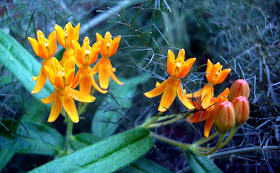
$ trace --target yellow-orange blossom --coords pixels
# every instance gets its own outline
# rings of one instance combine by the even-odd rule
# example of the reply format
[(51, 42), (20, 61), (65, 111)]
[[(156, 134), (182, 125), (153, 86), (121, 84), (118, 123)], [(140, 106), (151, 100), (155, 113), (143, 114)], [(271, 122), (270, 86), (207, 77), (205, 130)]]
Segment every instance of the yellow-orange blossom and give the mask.
[(75, 68), (75, 66), (73, 62), (73, 59), (69, 59), (65, 61), (64, 66), (61, 66), (57, 59), (53, 57), (52, 60), (52, 67), (46, 66), (44, 67), (48, 77), (50, 81), (53, 85), (55, 89), (55, 90), (51, 95), (46, 98), (42, 99), (41, 101), (46, 104), (53, 102), (53, 103), (50, 114), (48, 120), (48, 122), (52, 122), (56, 120), (60, 113), (62, 108), (63, 107), (72, 121), (75, 123), (79, 122), (79, 118), (74, 100), (73, 99), (83, 102), (93, 102), (95, 99), (95, 97), (73, 89), (72, 86), (74, 78)]
[(175, 60), (175, 56), (171, 50), (168, 50), (167, 63), (167, 72), (169, 73), (170, 77), (162, 83), (157, 86), (152, 90), (148, 92), (145, 93), (145, 96), (149, 98), (155, 97), (163, 93), (158, 109), (160, 112), (164, 112), (170, 107), (174, 100), (177, 95), (181, 102), (189, 109), (193, 109), (194, 107), (189, 100), (184, 94), (183, 96), (182, 84), (181, 86), (180, 78), (184, 78), (187, 75), (196, 59), (197, 58), (191, 58), (186, 61), (184, 61), (185, 55), (185, 50), (181, 49), (176, 59)]

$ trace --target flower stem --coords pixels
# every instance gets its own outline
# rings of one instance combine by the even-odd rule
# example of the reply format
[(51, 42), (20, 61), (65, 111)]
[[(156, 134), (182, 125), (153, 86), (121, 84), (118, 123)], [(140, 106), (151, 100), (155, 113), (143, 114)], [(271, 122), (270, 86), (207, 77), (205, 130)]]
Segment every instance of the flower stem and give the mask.
[(160, 112), (156, 115), (158, 116), (150, 117), (147, 119), (146, 120), (142, 125), (139, 126), (142, 127), (146, 128), (150, 125), (157, 121), (163, 113), (164, 112)]
[(153, 128), (166, 125), (173, 123), (184, 118), (184, 116), (179, 114), (178, 113), (177, 117), (170, 120), (169, 120), (162, 122), (151, 124), (148, 126), (146, 127), (149, 128)]
[(65, 148), (64, 155), (66, 155), (70, 153), (69, 148), (70, 150), (70, 144), (72, 135), (73, 127), (73, 123), (69, 117), (69, 116), (66, 115), (65, 118), (66, 118), (67, 128), (66, 135)]
[(196, 144), (193, 144), (198, 146), (203, 144), (209, 141), (215, 137), (220, 133), (216, 132), (207, 138), (205, 137), (201, 139), (194, 143)]
[(236, 132), (239, 126), (234, 126), (233, 129), (232, 129), (230, 134), (227, 139), (223, 142), (219, 148), (223, 148), (224, 146), (228, 144), (228, 143), (232, 138)]
[(182, 149), (183, 150), (184, 150), (188, 149), (191, 145), (192, 144), (187, 144), (176, 141), (163, 136), (157, 134), (152, 132), (150, 132), (150, 136), (151, 136), (159, 140), (167, 143), (178, 147)]
[(206, 153), (203, 153), (198, 150), (199, 149), (194, 146), (192, 148), (196, 153), (203, 156), (207, 156), (212, 154), (216, 152), (220, 147), (220, 146), (222, 143), (224, 139), (225, 135), (226, 134), (220, 134), (219, 140), (216, 146), (217, 147), (215, 147), (210, 151)]

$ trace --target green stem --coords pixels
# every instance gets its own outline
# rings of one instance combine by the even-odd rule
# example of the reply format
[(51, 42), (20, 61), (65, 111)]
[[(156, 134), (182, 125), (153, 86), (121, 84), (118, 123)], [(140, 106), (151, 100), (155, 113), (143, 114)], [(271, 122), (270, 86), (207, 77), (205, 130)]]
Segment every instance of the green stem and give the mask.
[(150, 136), (151, 136), (159, 140), (167, 143), (178, 147), (182, 149), (182, 150), (186, 150), (186, 149), (190, 148), (191, 144), (187, 144), (176, 141), (163, 136), (157, 134), (152, 132), (150, 132)]
[(215, 137), (220, 133), (216, 132), (207, 138), (205, 137), (201, 139), (196, 142), (195, 143), (194, 145), (198, 146), (203, 144), (209, 141)]
[(228, 143), (232, 138), (236, 132), (239, 126), (234, 126), (233, 129), (232, 129), (230, 134), (227, 139), (223, 142), (219, 148), (223, 148), (224, 146), (228, 144)]
[(178, 115), (176, 114), (170, 114), (172, 115), (163, 116), (159, 118), (158, 118), (156, 122), (162, 121), (173, 118), (174, 117)]
[(69, 151), (70, 147), (70, 143), (72, 135), (73, 127), (73, 123), (67, 114), (65, 118), (66, 118), (67, 127), (66, 136), (65, 148), (64, 155), (66, 155), (70, 153)]
[(157, 123), (151, 124), (148, 126), (146, 127), (149, 128), (153, 128), (166, 125), (173, 123), (184, 118), (185, 117), (179, 114), (177, 117), (167, 121)]
[(152, 124), (158, 120), (163, 113), (164, 112), (159, 112), (157, 116), (151, 117), (150, 117), (141, 125), (139, 126), (142, 127), (146, 128), (151, 124)]
[[(79, 102), (78, 111), (78, 115), (80, 115), (85, 112), (87, 107), (89, 103), (84, 103), (82, 106), (82, 102)], [(90, 94), (91, 95), (93, 95), (95, 92), (95, 88), (93, 88)]]
[(192, 148), (196, 153), (203, 156), (207, 156), (212, 154), (216, 152), (219, 148), (223, 141), (225, 136), (225, 134), (220, 134), (219, 140), (215, 148), (213, 148), (210, 152), (204, 153), (203, 153), (199, 151), (198, 150), (194, 145)]

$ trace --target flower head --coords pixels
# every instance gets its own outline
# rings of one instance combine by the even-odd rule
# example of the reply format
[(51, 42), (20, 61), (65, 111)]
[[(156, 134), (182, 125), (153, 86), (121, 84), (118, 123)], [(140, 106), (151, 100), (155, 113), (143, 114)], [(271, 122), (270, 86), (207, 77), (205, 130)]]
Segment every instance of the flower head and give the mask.
[(243, 96), (247, 98), (249, 98), (250, 90), (248, 83), (244, 80), (243, 79), (239, 79), (235, 81), (230, 88), (229, 96), (229, 100), (231, 101), (235, 99), (235, 98), (239, 96)]
[(248, 119), (249, 117), (250, 109), (249, 102), (247, 98), (243, 96), (239, 96), (235, 98), (232, 102), (233, 105), (235, 110), (235, 119), (236, 123), (238, 123), (240, 125), (244, 124)]
[(48, 39), (46, 38), (45, 37), (43, 33), (39, 30), (37, 32), (37, 40), (33, 38), (29, 37), (28, 38), (29, 41), (36, 55), (42, 58), (43, 58), (43, 62), (38, 77), (33, 77), (33, 80), (37, 81), (34, 88), (31, 93), (34, 94), (39, 93), (46, 83), (47, 77), (44, 67), (47, 66), (52, 66), (51, 59), (51, 58), (55, 53), (57, 49), (56, 34), (56, 32), (54, 31), (49, 35)]
[(224, 101), (216, 106), (213, 112), (213, 120), (216, 128), (220, 133), (224, 133), (231, 129), (232, 129), (233, 125), (234, 127), (235, 121), (235, 111), (233, 106), (231, 102), (227, 101)]
[(118, 84), (121, 85), (124, 83), (119, 81), (114, 73), (116, 70), (117, 69), (113, 68), (111, 62), (109, 58), (116, 53), (116, 52), (118, 48), (121, 37), (120, 36), (116, 37), (112, 40), (110, 32), (106, 32), (105, 36), (103, 39), (101, 35), (97, 33), (96, 35), (97, 39), (97, 42), (100, 42), (100, 53), (102, 56), (102, 58), (100, 58), (97, 64), (93, 67), (92, 72), (94, 76), (98, 71), (99, 73), (99, 83), (101, 88), (104, 89), (108, 89), (110, 77)]
[(184, 55), (185, 57), (184, 49), (181, 49), (176, 60), (175, 60), (173, 52), (169, 50), (168, 52), (167, 65), (167, 70), (171, 77), (170, 77), (162, 83), (158, 85), (154, 89), (150, 91), (145, 93), (145, 96), (149, 98), (155, 97), (163, 93), (158, 109), (160, 112), (164, 112), (170, 107), (174, 100), (177, 95), (182, 103), (189, 109), (193, 109), (194, 107), (189, 100), (185, 95), (185, 93), (183, 96), (182, 84), (181, 86), (180, 78), (184, 77), (189, 71), (191, 68), (196, 58), (192, 58), (187, 60), (188, 61), (184, 61)]
[(98, 91), (104, 94), (108, 92), (103, 90), (96, 84), (94, 77), (93, 78), (94, 75), (90, 66), (91, 65), (97, 60), (97, 57), (100, 49), (99, 48), (100, 42), (96, 42), (91, 48), (90, 43), (90, 42), (88, 37), (85, 37), (82, 47), (80, 47), (80, 44), (74, 40), (72, 44), (74, 49), (75, 59), (76, 63), (79, 68), (79, 69), (77, 73), (73, 84), (73, 88), (75, 88), (79, 83), (79, 90), (87, 94), (90, 94), (92, 85), (97, 91)]
[(222, 70), (222, 66), (223, 67), (219, 62), (213, 65), (211, 61), (208, 59), (207, 63), (206, 76), (207, 80), (209, 84), (214, 86), (215, 85), (222, 83), (230, 72), (232, 70), (230, 69), (226, 69)]
[(53, 57), (52, 60), (52, 67), (46, 66), (45, 67), (46, 72), (49, 78), (55, 89), (55, 91), (48, 97), (41, 100), (43, 103), (48, 104), (52, 102), (54, 102), (53, 103), (50, 114), (48, 120), (48, 122), (52, 122), (56, 120), (60, 113), (63, 106), (64, 109), (67, 113), (72, 121), (76, 123), (79, 122), (79, 118), (74, 100), (74, 99), (83, 102), (93, 102), (96, 98), (92, 96), (73, 89), (71, 87), (73, 83), (75, 70), (75, 66), (73, 64), (72, 59), (65, 61), (64, 66), (61, 66), (57, 59)]
[(67, 49), (72, 47), (72, 40), (77, 41), (78, 41), (79, 37), (79, 34), (80, 24), (79, 24), (74, 28), (71, 23), (72, 22), (68, 22), (65, 26), (63, 30), (59, 25), (55, 25), (55, 27), (54, 28), (57, 33), (57, 37), (58, 41), (63, 47)]
[(101, 42), (100, 47), (100, 55), (101, 53), (102, 57), (106, 57), (108, 58), (114, 55), (116, 52), (118, 48), (120, 40), (121, 40), (121, 37), (119, 36), (115, 37), (112, 41), (112, 36), (109, 31), (107, 31), (104, 38), (98, 33), (96, 33), (97, 42)]
[(52, 57), (55, 53), (57, 49), (56, 34), (56, 32), (54, 31), (49, 35), (48, 39), (46, 38), (45, 37), (42, 31), (38, 30), (37, 33), (37, 40), (33, 38), (29, 37), (28, 38), (29, 41), (36, 55), (44, 59), (48, 59)]
[(205, 109), (203, 109), (201, 102), (204, 100), (200, 99), (204, 97), (200, 97), (196, 99), (199, 101), (195, 101), (193, 102), (195, 107), (198, 111), (193, 115), (188, 116), (187, 121), (187, 122), (194, 123), (201, 122), (206, 120), (204, 128), (204, 136), (207, 137), (209, 136), (213, 123), (213, 111), (217, 105), (223, 102), (224, 101), (228, 101), (228, 97), (229, 89), (227, 88), (217, 97), (215, 97), (211, 98), (210, 106)]

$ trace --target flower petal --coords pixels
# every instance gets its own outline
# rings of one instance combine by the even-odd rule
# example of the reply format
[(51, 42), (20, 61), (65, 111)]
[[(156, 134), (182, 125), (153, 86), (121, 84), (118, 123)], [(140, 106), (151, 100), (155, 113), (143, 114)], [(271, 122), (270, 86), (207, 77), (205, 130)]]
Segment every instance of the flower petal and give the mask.
[(232, 69), (224, 69), (224, 71), (223, 69), (217, 78), (215, 82), (215, 85), (222, 83), (226, 78), (227, 77), (231, 70)]
[(201, 96), (204, 89), (204, 86), (203, 88), (193, 93), (190, 93), (186, 94), (186, 97), (189, 98), (193, 98)]
[(56, 84), (55, 83), (55, 75), (54, 71), (51, 67), (45, 66), (44, 67), (45, 72), (49, 79), (52, 85)]
[(90, 94), (91, 90), (91, 85), (92, 87), (91, 83), (91, 79), (90, 74), (86, 73), (83, 73), (83, 74), (80, 80), (79, 90), (84, 93), (89, 94)]
[(96, 33), (96, 38), (97, 42), (99, 42), (104, 38), (98, 33)]
[(157, 96), (163, 93), (166, 87), (168, 82), (166, 81), (168, 80), (165, 81), (157, 86), (152, 90), (148, 92), (144, 93), (145, 96), (149, 98), (152, 98)]
[(177, 58), (180, 56), (184, 58), (185, 56), (185, 50), (183, 49), (181, 49), (178, 54)]
[(99, 71), (100, 66), (100, 62), (96, 62), (98, 63), (92, 68), (92, 72), (93, 76)]
[(191, 68), (196, 60), (196, 58), (191, 58), (187, 60), (185, 64), (186, 65), (182, 65), (179, 70), (179, 71), (176, 76), (178, 78), (182, 78), (186, 76), (189, 72)]
[(54, 91), (51, 95), (43, 99), (40, 100), (45, 104), (48, 104), (52, 102), (54, 102), (54, 100), (56, 96), (56, 91)]
[(183, 104), (189, 109), (193, 109), (195, 108), (188, 98), (187, 99), (186, 95), (183, 95), (182, 86), (180, 80), (179, 83), (177, 87), (177, 91), (178, 97)]
[(203, 92), (201, 96), (201, 104), (203, 108), (207, 108), (212, 104), (211, 101), (212, 97), (213, 99), (214, 94), (214, 90), (213, 86), (205, 85), (204, 88)]
[(79, 39), (79, 34), (80, 24), (79, 22), (77, 26), (76, 24), (76, 27), (74, 29), (74, 35), (73, 39), (74, 41), (78, 41)]
[(38, 43), (36, 39), (29, 37), (28, 38), (28, 39), (36, 55), (39, 56), (38, 45)]
[(54, 28), (56, 32), (58, 42), (65, 48), (65, 40), (64, 31), (60, 26), (56, 24)]
[(47, 76), (45, 72), (44, 73), (44, 68), (41, 68), (37, 81), (34, 88), (31, 93), (34, 94), (35, 94), (39, 93), (44, 86), (46, 82), (47, 78)]
[(209, 117), (207, 116), (205, 111), (202, 110), (197, 112), (193, 115), (191, 115), (187, 117), (188, 120), (186, 121), (189, 121), (191, 123), (195, 123), (204, 121)]
[(207, 119), (205, 123), (204, 130), (204, 135), (205, 137), (209, 137), (210, 132), (213, 125), (213, 121), (212, 117), (208, 119)]
[[(63, 107), (64, 109), (67, 113), (70, 118), (74, 123), (78, 123), (79, 122), (79, 118), (75, 103), (73, 99), (70, 95), (65, 95), (62, 100)], [(71, 92), (71, 90), (74, 90), (72, 89), (70, 89), (70, 94)]]
[(216, 65), (213, 65), (213, 66), (209, 73), (211, 73), (206, 76), (208, 83), (210, 83), (214, 82), (215, 78), (216, 74), (217, 76), (218, 69), (218, 65), (214, 64)]
[(103, 89), (108, 89), (110, 77), (110, 72), (112, 67), (111, 66), (110, 60), (108, 59), (107, 61), (103, 61), (102, 65), (101, 63), (100, 65), (99, 74), (99, 79), (100, 87)]
[(92, 86), (99, 92), (103, 94), (105, 94), (109, 91), (106, 90), (103, 90), (99, 87), (95, 81), (95, 80), (92, 74), (90, 74), (91, 82)]
[(173, 102), (176, 96), (176, 90), (177, 90), (176, 86), (171, 83), (169, 83), (166, 87), (161, 99), (159, 107), (158, 106), (158, 111), (163, 112), (165, 112), (170, 106)]
[(57, 49), (56, 33), (56, 32), (57, 31), (53, 31), (49, 36), (49, 54), (48, 56), (49, 58), (54, 57), (52, 56), (56, 53)]
[(168, 50), (167, 61), (167, 72), (168, 72), (170, 76), (174, 76), (175, 68), (176, 70), (176, 65), (174, 61), (175, 61), (175, 57), (174, 53), (170, 50)]
[(76, 88), (78, 85), (80, 81), (82, 74), (82, 70), (79, 69), (77, 73), (76, 74), (75, 79), (74, 77), (74, 81), (71, 87), (72, 88)]
[(72, 89), (71, 88), (69, 92), (70, 96), (71, 96), (76, 100), (81, 102), (85, 102), (89, 103), (95, 101), (96, 98), (92, 96), (82, 92)]
[(121, 85), (125, 84), (124, 83), (119, 81), (113, 71), (114, 71), (113, 68), (111, 68), (110, 73), (111, 78), (118, 84)]
[(120, 43), (121, 37), (119, 36), (117, 37), (115, 37), (112, 42), (110, 48), (108, 55), (109, 56), (113, 56), (116, 52), (119, 46), (119, 41)]
[(55, 121), (58, 117), (60, 113), (62, 108), (62, 104), (61, 99), (60, 97), (55, 97), (54, 101), (51, 108), (50, 114), (48, 119), (48, 123), (49, 121), (50, 123)]
[(206, 77), (207, 78), (210, 73), (211, 70), (213, 66), (212, 62), (208, 59), (207, 62)]

